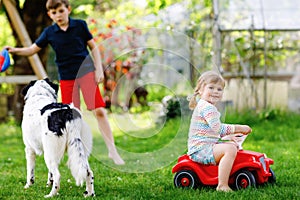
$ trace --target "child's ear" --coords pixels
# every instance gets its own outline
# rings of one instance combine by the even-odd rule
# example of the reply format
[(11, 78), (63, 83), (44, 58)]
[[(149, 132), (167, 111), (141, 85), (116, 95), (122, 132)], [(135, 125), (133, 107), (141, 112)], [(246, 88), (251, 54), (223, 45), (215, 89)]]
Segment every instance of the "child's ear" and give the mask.
[(202, 91), (203, 93), (204, 86), (201, 86), (199, 90), (198, 89), (198, 93), (201, 97)]
[(70, 5), (69, 4), (68, 9), (69, 15), (71, 13), (71, 9), (72, 10)]

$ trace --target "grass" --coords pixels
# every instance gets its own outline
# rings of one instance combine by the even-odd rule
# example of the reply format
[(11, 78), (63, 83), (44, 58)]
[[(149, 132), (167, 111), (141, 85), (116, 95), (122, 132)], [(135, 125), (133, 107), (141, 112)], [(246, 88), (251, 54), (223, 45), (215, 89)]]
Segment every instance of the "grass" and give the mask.
[[(116, 166), (107, 157), (107, 151), (100, 135), (97, 130), (95, 122), (86, 114), (88, 121), (92, 128), (94, 135), (94, 146), (93, 153), (89, 160), (95, 176), (95, 183), (96, 199), (200, 199), (239, 199), (243, 200), (254, 199), (300, 199), (299, 187), (300, 169), (300, 149), (299, 145), (300, 133), (300, 116), (292, 113), (255, 113), (248, 112), (241, 114), (227, 114), (226, 121), (230, 123), (247, 123), (253, 128), (253, 133), (247, 139), (243, 147), (247, 149), (266, 153), (275, 162), (272, 168), (275, 172), (278, 182), (274, 185), (266, 185), (261, 187), (238, 191), (231, 193), (223, 193), (217, 192), (212, 188), (203, 188), (196, 190), (184, 190), (173, 187), (173, 175), (170, 170), (176, 162), (178, 155), (185, 153), (188, 121), (180, 118), (171, 120), (162, 125), (154, 126), (154, 122), (145, 123), (146, 116), (141, 115), (124, 123), (129, 127), (121, 127), (111, 115), (110, 119), (114, 130), (116, 144), (122, 156), (126, 162), (125, 166)], [(36, 180), (34, 186), (26, 190), (24, 188), (26, 176), (24, 146), (22, 141), (21, 128), (13, 123), (0, 124), (0, 199), (42, 199), (51, 189), (45, 187), (47, 178), (47, 170), (42, 157), (37, 157), (36, 174)], [(66, 155), (60, 167), (61, 176), (61, 189), (58, 196), (52, 199), (82, 199), (84, 187), (77, 187), (66, 165)], [(143, 127), (134, 127), (143, 119)], [(135, 121), (136, 123), (128, 125), (129, 121)], [(128, 119), (133, 116), (127, 116)]]

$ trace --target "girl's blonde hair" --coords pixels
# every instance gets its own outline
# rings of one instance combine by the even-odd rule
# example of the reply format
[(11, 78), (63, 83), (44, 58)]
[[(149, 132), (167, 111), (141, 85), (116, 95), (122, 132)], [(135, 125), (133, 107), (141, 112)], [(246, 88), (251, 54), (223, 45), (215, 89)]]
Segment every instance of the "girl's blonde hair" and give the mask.
[(196, 99), (197, 95), (201, 95), (200, 94), (201, 89), (207, 85), (207, 84), (214, 83), (220, 83), (223, 87), (224, 89), (225, 85), (225, 81), (222, 76), (218, 73), (214, 71), (206, 71), (201, 75), (197, 81), (197, 84), (194, 90), (194, 93), (190, 100), (189, 104), (189, 108), (192, 110), (196, 107), (197, 104), (197, 100)]

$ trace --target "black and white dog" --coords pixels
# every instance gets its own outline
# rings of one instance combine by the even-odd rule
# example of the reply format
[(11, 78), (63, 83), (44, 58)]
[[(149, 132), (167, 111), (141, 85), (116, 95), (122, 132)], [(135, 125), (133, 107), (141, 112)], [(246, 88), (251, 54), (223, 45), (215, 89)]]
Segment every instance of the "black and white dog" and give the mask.
[(60, 173), (58, 168), (65, 151), (68, 151), (68, 165), (75, 180), (77, 185), (83, 185), (85, 180), (86, 186), (85, 196), (94, 196), (94, 178), (88, 162), (88, 158), (91, 152), (92, 146), (92, 137), (91, 132), (88, 126), (83, 120), (79, 110), (72, 106), (72, 105), (57, 103), (57, 98), (58, 86), (47, 79), (41, 80), (31, 81), (22, 91), (25, 101), (22, 123), (23, 140), (25, 145), (25, 149), (27, 164), (27, 182), (24, 188), (29, 188), (34, 182), (34, 172), (36, 155), (40, 155), (44, 152), (44, 159), (49, 172), (48, 177), (47, 186), (52, 185), (52, 191), (44, 197), (51, 197), (58, 194), (60, 186)]

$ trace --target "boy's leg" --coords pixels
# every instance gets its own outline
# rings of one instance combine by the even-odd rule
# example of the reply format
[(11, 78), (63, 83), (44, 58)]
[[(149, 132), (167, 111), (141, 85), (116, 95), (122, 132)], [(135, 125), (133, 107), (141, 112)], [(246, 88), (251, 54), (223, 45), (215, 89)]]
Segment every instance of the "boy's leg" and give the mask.
[(103, 107), (105, 107), (105, 103), (102, 97), (98, 86), (95, 82), (94, 73), (90, 73), (79, 79), (79, 81), (80, 87), (86, 104), (88, 109), (92, 111), (97, 121), (98, 125), (98, 127), (102, 135), (109, 152), (109, 157), (116, 163), (114, 164), (120, 165), (125, 164), (125, 163), (118, 153), (116, 149), (112, 132), (107, 116), (106, 111)]
[(213, 152), (216, 162), (218, 165), (218, 183), (217, 190), (222, 191), (231, 191), (231, 189), (228, 184), (230, 174), (237, 152), (237, 148), (235, 144), (225, 143), (221, 143), (223, 144), (216, 144), (214, 147)]
[(77, 83), (73, 80), (61, 80), (60, 83), (60, 87), (61, 93), (62, 103), (68, 104), (73, 103), (76, 108), (80, 109), (80, 96), (79, 89)]
[(125, 164), (125, 163), (118, 153), (116, 148), (115, 145), (113, 136), (110, 125), (109, 124), (105, 109), (103, 108), (97, 108), (93, 110), (93, 113), (97, 120), (99, 129), (102, 134), (103, 138), (108, 149), (109, 154), (108, 155), (117, 165), (121, 165)]

